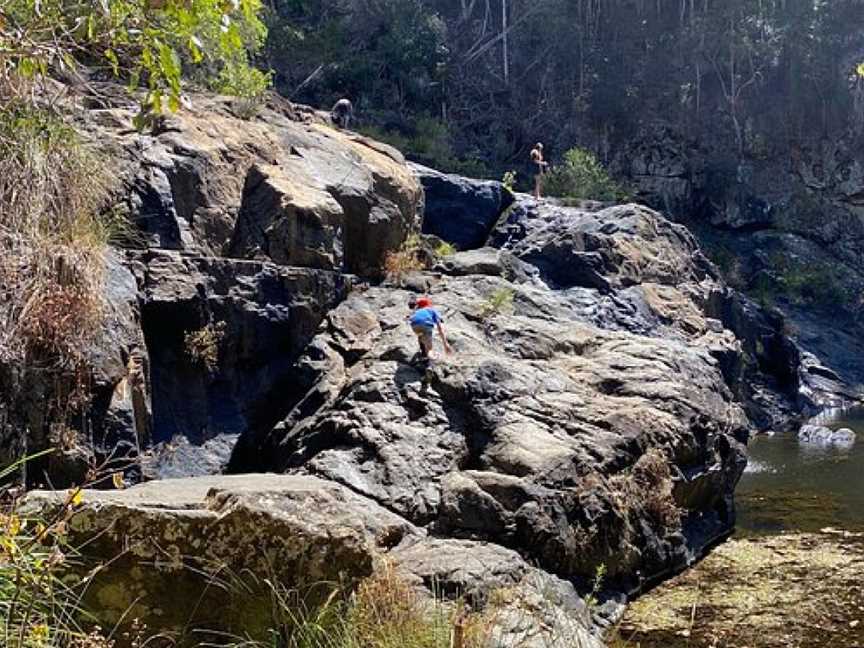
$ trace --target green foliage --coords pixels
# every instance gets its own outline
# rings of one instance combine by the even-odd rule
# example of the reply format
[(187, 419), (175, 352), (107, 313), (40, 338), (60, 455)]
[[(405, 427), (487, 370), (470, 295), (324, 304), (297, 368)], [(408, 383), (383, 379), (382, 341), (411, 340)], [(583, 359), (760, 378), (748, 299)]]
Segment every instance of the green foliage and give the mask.
[(820, 265), (809, 266), (794, 264), (784, 264), (781, 268), (781, 284), (785, 292), (796, 303), (816, 305), (829, 308), (843, 306), (851, 303), (851, 295), (847, 294), (839, 278), (831, 267)]
[(439, 258), (444, 258), (452, 255), (457, 252), (457, 248), (448, 242), (442, 240), (437, 246), (434, 251), (435, 256)]
[(211, 374), (215, 373), (218, 369), (219, 351), (221, 343), (225, 335), (226, 326), (224, 322), (215, 323), (211, 323), (200, 329), (184, 333), (184, 346), (187, 357), (195, 364), (201, 367)]
[(0, 82), (8, 88), (16, 88), (19, 81), (47, 76), (51, 67), (73, 69), (80, 59), (96, 63), (129, 80), (130, 87), (135, 88), (143, 81), (148, 90), (137, 125), (142, 125), (145, 112), (160, 113), (167, 109), (176, 110), (181, 105), (181, 82), (185, 66), (199, 67), (205, 78), (217, 77), (227, 70), (228, 81), (243, 79), (242, 90), (262, 82), (262, 78), (244, 70), (249, 64), (249, 56), (263, 44), (267, 31), (258, 16), (261, 9), (261, 0), (40, 0), (8, 0), (3, 7), (0, 24)]
[(510, 170), (505, 173), (502, 179), (502, 183), (505, 189), (514, 194), (515, 189), (515, 185), (517, 177), (516, 171)]
[(515, 292), (513, 289), (505, 286), (494, 290), (486, 299), (481, 309), (481, 316), (487, 318), (512, 311), (514, 302)]
[(543, 185), (546, 194), (574, 200), (590, 199), (604, 201), (613, 201), (620, 200), (626, 197), (626, 193), (609, 175), (603, 166), (591, 152), (583, 149), (574, 148), (565, 152), (564, 164), (553, 167), (545, 176)]
[[(80, 602), (86, 583), (68, 573), (68, 567), (75, 559), (75, 549), (69, 546), (65, 534), (68, 520), (83, 500), (81, 489), (71, 489), (46, 520), (21, 515), (14, 504), (5, 505), (0, 516), (0, 644), (6, 648), (108, 648), (107, 640), (97, 631), (91, 633), (81, 628), (88, 617)], [(0, 472), (0, 482), (14, 476), (27, 462), (51, 452), (47, 451), (22, 460)], [(3, 488), (0, 495), (5, 502), (11, 501)]]
[(241, 118), (250, 119), (257, 114), (263, 102), (265, 91), (271, 86), (272, 74), (250, 66), (244, 61), (230, 61), (221, 69), (218, 76), (212, 85), (220, 93), (236, 97), (235, 110)]
[(401, 151), (408, 157), (436, 169), (449, 173), (455, 173), (472, 177), (488, 177), (488, 169), (484, 163), (475, 157), (457, 155), (453, 145), (453, 139), (449, 126), (442, 121), (427, 115), (418, 118), (408, 133), (371, 126), (361, 127), (361, 132), (368, 136), (391, 145)]
[(597, 607), (599, 603), (599, 595), (603, 588), (607, 573), (607, 568), (605, 564), (601, 563), (596, 567), (594, 576), (592, 580), (592, 588), (590, 593), (585, 598), (585, 603), (589, 610), (593, 612)]

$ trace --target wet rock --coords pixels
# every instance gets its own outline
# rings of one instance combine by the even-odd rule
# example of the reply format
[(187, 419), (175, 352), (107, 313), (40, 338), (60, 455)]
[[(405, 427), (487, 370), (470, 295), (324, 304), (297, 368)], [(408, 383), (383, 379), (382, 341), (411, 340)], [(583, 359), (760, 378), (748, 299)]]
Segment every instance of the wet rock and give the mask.
[(425, 194), (425, 208), (423, 220), (423, 233), (435, 235), (452, 244), (462, 251), (474, 249), (482, 246), (499, 217), (513, 202), (513, 194), (499, 182), (475, 180), (460, 176), (442, 173), (413, 163), (411, 167), (422, 184)]
[(846, 428), (834, 430), (824, 426), (812, 425), (807, 425), (801, 426), (798, 437), (800, 443), (822, 446), (834, 446), (844, 448), (851, 447), (856, 442), (856, 433), (850, 429)]

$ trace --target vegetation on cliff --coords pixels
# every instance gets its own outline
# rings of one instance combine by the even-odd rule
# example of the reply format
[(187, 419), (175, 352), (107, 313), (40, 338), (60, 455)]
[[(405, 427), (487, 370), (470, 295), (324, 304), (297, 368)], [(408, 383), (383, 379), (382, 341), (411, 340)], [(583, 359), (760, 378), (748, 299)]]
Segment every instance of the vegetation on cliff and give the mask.
[[(657, 118), (681, 125), (687, 134), (722, 142), (731, 156), (761, 157), (778, 148), (787, 152), (814, 136), (840, 132), (849, 127), (861, 133), (860, 105), (864, 81), (854, 73), (860, 59), (862, 8), (856, 0), (733, 0), (721, 2), (608, 2), (556, 0), (391, 0), (373, 3), (347, 3), (336, 0), (301, 0), (277, 3), (277, 13), (269, 17), (272, 38), (267, 45), (268, 60), (276, 72), (276, 86), (292, 99), (323, 105), (342, 95), (351, 95), (365, 120), (375, 120), (382, 129), (400, 133), (411, 147), (413, 138), (420, 144), (436, 122), (440, 149), (500, 172), (513, 163), (523, 163), (531, 146), (540, 137), (556, 158), (575, 143), (589, 146), (602, 155)], [(418, 155), (425, 158), (429, 149), (419, 145)]]

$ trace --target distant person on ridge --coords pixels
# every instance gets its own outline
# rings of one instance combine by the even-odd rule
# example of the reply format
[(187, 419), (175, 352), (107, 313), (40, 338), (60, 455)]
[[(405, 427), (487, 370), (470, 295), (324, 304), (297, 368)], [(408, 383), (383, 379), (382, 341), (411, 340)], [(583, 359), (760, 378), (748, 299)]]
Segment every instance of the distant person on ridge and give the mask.
[(343, 98), (336, 102), (331, 110), (331, 119), (334, 124), (335, 125), (344, 130), (349, 128), (350, 122), (353, 116), (353, 106), (350, 100)]
[(448, 354), (452, 352), (445, 335), (442, 325), (443, 320), (437, 310), (433, 308), (431, 300), (427, 297), (420, 297), (413, 305), (414, 310), (409, 319), (413, 331), (417, 337), (420, 347), (420, 352), (424, 360), (430, 360), (433, 347), (433, 331), (437, 328), (444, 350)]
[(532, 164), (536, 165), (537, 169), (535, 176), (535, 188), (534, 195), (535, 199), (540, 200), (541, 198), (542, 184), (543, 176), (548, 165), (543, 156), (543, 144), (538, 142), (534, 148), (530, 151), (530, 156)]

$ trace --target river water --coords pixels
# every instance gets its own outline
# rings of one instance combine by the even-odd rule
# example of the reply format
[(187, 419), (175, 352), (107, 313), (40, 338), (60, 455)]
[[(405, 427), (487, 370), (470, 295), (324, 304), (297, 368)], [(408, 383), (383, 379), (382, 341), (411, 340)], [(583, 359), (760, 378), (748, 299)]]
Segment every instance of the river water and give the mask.
[(857, 443), (848, 450), (801, 445), (793, 433), (753, 439), (749, 447), (750, 465), (737, 490), (738, 525), (732, 538), (715, 548), (702, 562), (633, 602), (609, 643), (617, 648), (864, 648), (864, 409), (816, 422), (836, 430), (847, 426), (859, 433)]
[(857, 531), (864, 530), (864, 407), (815, 422), (833, 429), (850, 428), (858, 432), (858, 440), (851, 449), (801, 445), (794, 433), (754, 438), (748, 448), (750, 464), (736, 492), (739, 532), (743, 534), (770, 534), (794, 531), (816, 532), (828, 527)]

